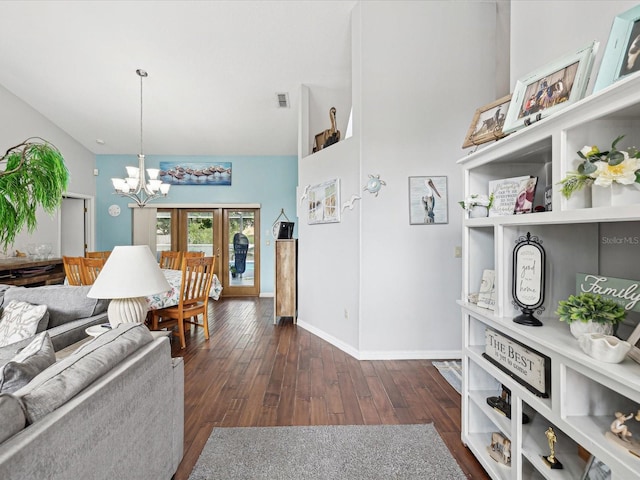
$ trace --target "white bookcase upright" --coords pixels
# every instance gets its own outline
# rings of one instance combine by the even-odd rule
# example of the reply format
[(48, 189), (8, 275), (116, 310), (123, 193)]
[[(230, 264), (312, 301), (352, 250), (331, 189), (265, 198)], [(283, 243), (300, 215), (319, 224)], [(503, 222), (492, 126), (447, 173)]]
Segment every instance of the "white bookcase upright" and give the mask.
[[(599, 232), (602, 225), (612, 222), (628, 227), (640, 220), (640, 205), (592, 208), (589, 188), (565, 200), (557, 183), (580, 162), (576, 152), (586, 145), (609, 146), (618, 135), (626, 134), (624, 144), (640, 146), (640, 74), (624, 79), (554, 114), (459, 160), (464, 172), (464, 195), (487, 192), (489, 180), (532, 174), (538, 177), (535, 205), (543, 205), (544, 185), (553, 185), (552, 211), (510, 216), (465, 219), (463, 229), (463, 279), (461, 305), (463, 325), (462, 439), (493, 479), (581, 479), (586, 463), (578, 454), (579, 444), (612, 470), (612, 480), (640, 479), (640, 459), (604, 438), (616, 411), (635, 412), (640, 408), (640, 365), (627, 358), (621, 364), (608, 364), (597, 361), (583, 353), (568, 327), (554, 313), (560, 300), (575, 292), (575, 277), (578, 272), (601, 273)], [(545, 311), (536, 317), (543, 321), (543, 327), (522, 326), (511, 321), (519, 312), (511, 302), (512, 252), (518, 238), (529, 233), (540, 238), (546, 253)], [(511, 338), (548, 357), (551, 363), (550, 392), (548, 399), (536, 395), (484, 358), (486, 329), (491, 329)], [(495, 311), (478, 307), (467, 300), (470, 293), (477, 292), (484, 268), (495, 270), (496, 300)], [(511, 467), (495, 462), (488, 453), (492, 432), (500, 432), (511, 441)], [(502, 384), (511, 389), (511, 420), (487, 405), (486, 397), (499, 396)], [(556, 455), (565, 467), (561, 470), (549, 469), (541, 457), (550, 453), (544, 431), (552, 425), (557, 436)], [(522, 424), (523, 411), (530, 419), (530, 423)], [(640, 266), (638, 257), (628, 259)]]

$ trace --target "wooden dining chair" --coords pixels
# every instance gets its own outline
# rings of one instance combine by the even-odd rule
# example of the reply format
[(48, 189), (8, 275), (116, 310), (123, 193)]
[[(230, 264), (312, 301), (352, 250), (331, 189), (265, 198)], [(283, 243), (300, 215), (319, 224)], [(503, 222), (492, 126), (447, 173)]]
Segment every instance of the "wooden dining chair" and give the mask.
[(203, 251), (187, 251), (182, 253), (184, 259), (185, 258), (201, 258), (205, 256), (205, 252)]
[[(208, 306), (209, 294), (214, 271), (215, 257), (199, 257), (197, 258), (184, 258), (182, 262), (182, 275), (180, 287), (179, 305), (150, 311), (151, 317), (151, 329), (156, 330), (171, 326), (177, 326), (177, 332), (173, 333), (180, 338), (180, 344), (182, 349), (186, 348), (185, 331), (185, 324), (189, 324), (204, 328), (205, 339), (209, 339), (208, 320)], [(198, 322), (201, 314), (203, 323)]]
[(79, 286), (83, 285), (82, 270), (82, 263), (83, 257), (79, 257), (63, 256), (63, 265), (68, 285), (73, 286)]
[(160, 260), (159, 262), (160, 268), (167, 269), (179, 270), (181, 268), (182, 256), (182, 252), (178, 251), (160, 251)]
[(91, 258), (83, 257), (81, 261), (82, 261), (82, 268), (81, 272), (82, 276), (82, 281), (84, 285), (92, 285), (95, 281), (103, 267), (107, 259), (101, 258)]
[(90, 251), (86, 252), (85, 253), (85, 257), (88, 258), (99, 258), (108, 259), (109, 255), (110, 255), (111, 251)]

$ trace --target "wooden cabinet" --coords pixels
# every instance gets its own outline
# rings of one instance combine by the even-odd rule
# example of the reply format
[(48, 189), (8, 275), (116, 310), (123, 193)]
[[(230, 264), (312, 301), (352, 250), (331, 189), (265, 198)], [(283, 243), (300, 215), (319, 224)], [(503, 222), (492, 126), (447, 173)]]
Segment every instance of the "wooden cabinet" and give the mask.
[(20, 257), (0, 259), (0, 284), (7, 284), (19, 286), (35, 286), (56, 284), (60, 284), (64, 282), (65, 277), (62, 259), (58, 258), (45, 260), (36, 260)]
[(292, 317), (295, 324), (297, 321), (297, 239), (292, 239), (288, 240), (275, 240), (275, 281), (274, 304), (274, 324), (279, 317)]
[[(587, 463), (578, 452), (581, 446), (610, 468), (612, 480), (640, 478), (640, 459), (605, 438), (616, 412), (635, 413), (640, 407), (640, 365), (628, 358), (619, 364), (602, 363), (585, 354), (565, 323), (560, 322), (555, 312), (559, 301), (576, 292), (576, 273), (592, 273), (637, 280), (637, 252), (616, 263), (609, 260), (611, 250), (607, 245), (607, 231), (615, 231), (619, 238), (626, 239), (625, 232), (631, 232), (631, 240), (637, 242), (640, 225), (640, 204), (613, 207), (593, 206), (590, 187), (566, 199), (561, 195), (559, 182), (582, 161), (576, 152), (586, 145), (597, 145), (604, 150), (618, 135), (626, 135), (622, 147), (640, 144), (640, 77), (633, 75), (550, 116), (459, 160), (463, 170), (464, 194), (487, 193), (489, 181), (525, 175), (538, 176), (538, 185), (534, 205), (544, 205), (544, 187), (552, 186), (552, 211), (507, 216), (465, 219), (463, 223), (463, 278), (461, 306), (463, 327), (462, 439), (493, 479), (581, 479)], [(537, 316), (544, 324), (540, 327), (522, 326), (512, 321), (519, 312), (512, 303), (513, 250), (517, 240), (529, 232), (542, 240), (546, 253), (545, 311)], [(487, 331), (498, 332), (547, 357), (550, 362), (549, 397), (538, 396), (485, 358)], [(481, 308), (469, 301), (469, 294), (478, 292), (484, 269), (495, 271), (495, 310)], [(493, 432), (499, 432), (511, 441), (511, 467), (493, 461), (488, 450)], [(502, 415), (487, 404), (487, 397), (500, 396), (501, 384), (511, 390), (511, 418)], [(541, 457), (550, 453), (545, 431), (552, 426), (557, 436), (556, 455), (565, 467), (561, 470), (549, 469)], [(628, 428), (638, 431), (637, 421), (632, 420)], [(523, 412), (530, 421), (523, 422)]]

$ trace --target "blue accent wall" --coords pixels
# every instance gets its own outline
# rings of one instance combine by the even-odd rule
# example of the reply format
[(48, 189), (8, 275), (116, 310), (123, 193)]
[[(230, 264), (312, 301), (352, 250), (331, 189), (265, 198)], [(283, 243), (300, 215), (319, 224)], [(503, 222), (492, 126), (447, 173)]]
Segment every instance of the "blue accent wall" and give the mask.
[[(171, 162), (177, 164), (191, 162), (232, 162), (232, 186), (204, 186), (173, 185), (167, 198), (157, 200), (152, 203), (159, 206), (163, 203), (179, 204), (226, 203), (232, 204), (253, 203), (260, 204), (261, 271), (260, 280), (262, 293), (272, 293), (274, 289), (274, 238), (266, 236), (266, 230), (271, 228), (283, 207), (290, 220), (296, 222), (295, 236), (297, 237), (296, 192), (298, 169), (296, 156), (184, 156), (150, 155), (145, 158), (145, 167), (150, 168), (159, 168), (159, 162)], [(130, 245), (132, 238), (132, 214), (128, 204), (133, 202), (130, 199), (113, 194), (112, 177), (126, 177), (125, 165), (137, 165), (137, 155), (96, 155), (96, 164), (99, 174), (96, 178), (96, 250), (110, 250), (117, 245)], [(108, 213), (108, 209), (111, 204), (119, 205), (122, 213), (117, 217), (111, 217)], [(270, 246), (266, 245), (266, 240), (270, 240)]]

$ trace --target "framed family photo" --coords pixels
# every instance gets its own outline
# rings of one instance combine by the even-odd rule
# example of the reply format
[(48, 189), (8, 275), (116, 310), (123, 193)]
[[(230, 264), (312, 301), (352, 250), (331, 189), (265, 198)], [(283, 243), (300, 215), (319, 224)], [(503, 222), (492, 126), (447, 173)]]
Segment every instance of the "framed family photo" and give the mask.
[(580, 480), (611, 480), (611, 476), (612, 474), (610, 468), (600, 460), (593, 456), (591, 456), (588, 462), (584, 472)]
[(511, 100), (503, 128), (503, 133), (509, 133), (542, 119), (571, 104), (583, 98), (585, 93), (597, 48), (598, 42), (593, 43), (559, 59), (542, 68), (527, 75), (517, 81)]
[(511, 99), (511, 95), (507, 95), (491, 103), (478, 108), (475, 113), (462, 147), (465, 148), (497, 140), (505, 136), (502, 130)]
[(444, 224), (448, 223), (447, 176), (417, 176), (409, 178), (410, 225), (421, 225)]
[(612, 84), (621, 78), (632, 73), (640, 71), (640, 4), (617, 16), (614, 20), (593, 91), (595, 92)]

